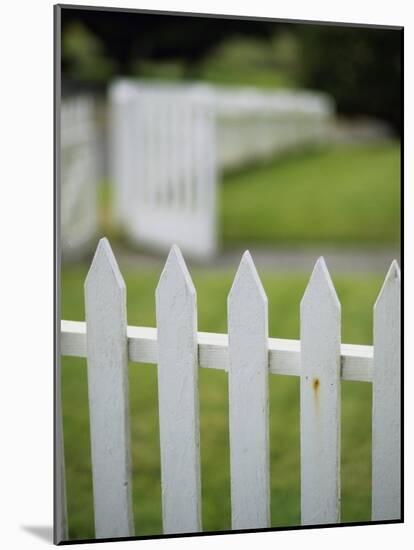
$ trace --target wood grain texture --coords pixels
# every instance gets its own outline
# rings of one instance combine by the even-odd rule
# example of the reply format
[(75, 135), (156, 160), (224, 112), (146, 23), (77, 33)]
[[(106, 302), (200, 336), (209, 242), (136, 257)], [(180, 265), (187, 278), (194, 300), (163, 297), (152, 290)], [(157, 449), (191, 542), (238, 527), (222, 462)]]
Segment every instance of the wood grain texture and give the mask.
[(91, 440), (95, 526), (95, 538), (123, 537), (134, 535), (131, 494), (130, 438), (129, 426), (126, 296), (125, 285), (107, 239), (101, 239), (85, 282), (85, 297), (87, 341), (88, 386)]
[[(372, 382), (373, 346), (363, 345), (341, 344), (341, 379), (346, 380), (368, 382)], [(270, 374), (293, 376), (300, 376), (300, 340), (292, 340), (273, 338), (268, 339), (268, 357)], [(198, 359), (199, 367), (228, 371), (228, 334), (198, 332)], [(156, 328), (128, 326), (127, 331), (129, 360), (133, 362), (156, 364), (158, 359), (157, 333)], [(67, 356), (86, 357), (86, 324), (81, 322), (61, 320), (61, 354)]]
[(400, 352), (401, 341), (400, 330), (400, 270), (395, 260), (389, 270), (378, 298), (374, 307), (374, 353), (373, 386), (372, 447), (372, 520), (393, 520), (401, 518), (401, 375)]
[(301, 525), (336, 523), (340, 518), (340, 317), (341, 307), (324, 261), (321, 257), (316, 264), (301, 303), (301, 370), (300, 395), (301, 453)]
[(268, 308), (267, 299), (250, 254), (246, 252), (243, 256), (228, 298), (229, 368), (229, 412), (230, 448), (232, 529), (266, 528), (270, 526), (269, 457), (268, 361)]
[(201, 530), (201, 491), (199, 453), (199, 424), (196, 297), (195, 290), (179, 248), (173, 245), (156, 290), (156, 307), (158, 350), (158, 383), (161, 465), (163, 529), (165, 534), (196, 532)]

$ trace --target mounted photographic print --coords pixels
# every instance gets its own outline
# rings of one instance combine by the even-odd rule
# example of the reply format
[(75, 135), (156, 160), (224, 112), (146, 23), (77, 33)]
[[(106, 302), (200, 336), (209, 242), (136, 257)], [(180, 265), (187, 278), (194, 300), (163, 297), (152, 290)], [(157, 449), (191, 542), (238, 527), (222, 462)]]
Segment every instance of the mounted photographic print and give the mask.
[(402, 522), (401, 312), (402, 68), (403, 28), (60, 5), (55, 6), (55, 236), (56, 249), (55, 418), (55, 544), (273, 530), (331, 526)]

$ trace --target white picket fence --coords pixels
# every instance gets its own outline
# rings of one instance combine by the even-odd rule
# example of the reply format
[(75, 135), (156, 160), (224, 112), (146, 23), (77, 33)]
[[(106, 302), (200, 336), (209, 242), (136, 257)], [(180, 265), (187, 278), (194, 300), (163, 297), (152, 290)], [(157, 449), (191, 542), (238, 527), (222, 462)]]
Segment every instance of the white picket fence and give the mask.
[[(202, 532), (201, 510), (197, 368), (221, 369), (228, 373), (232, 529), (270, 528), (269, 453), (269, 410), (268, 391), (269, 375), (300, 376), (301, 525), (332, 524), (340, 522), (340, 466), (341, 380), (363, 381), (373, 384), (372, 437), (372, 520), (398, 520), (401, 514), (400, 371), (400, 272), (396, 261), (392, 263), (374, 308), (373, 318), (374, 330), (373, 346), (341, 344), (341, 307), (324, 260), (317, 261), (300, 306), (300, 341), (269, 338), (267, 298), (249, 252), (244, 253), (228, 298), (228, 335), (198, 332), (195, 288), (178, 247), (172, 247), (156, 291), (156, 310), (157, 328), (127, 326), (126, 287), (107, 239), (101, 239), (85, 283), (86, 322), (61, 321), (61, 355), (87, 357), (95, 523), (96, 538), (134, 536), (131, 494), (131, 472), (127, 361), (156, 364), (158, 375), (163, 530), (164, 534)], [(62, 497), (61, 536), (65, 538), (64, 501)]]
[(61, 198), (60, 207), (61, 246), (63, 258), (68, 259), (77, 259), (90, 249), (98, 231), (97, 210), (97, 186), (100, 175), (100, 161), (98, 153), (98, 135), (96, 123), (96, 106), (93, 98), (86, 95), (79, 95), (74, 97), (62, 100), (60, 115), (61, 140), (60, 189)]
[(203, 84), (166, 84), (121, 80), (112, 85), (110, 91), (112, 176), (114, 185), (117, 220), (132, 241), (160, 250), (168, 250), (172, 243), (177, 243), (185, 254), (198, 258), (207, 258), (215, 253), (217, 248), (217, 185), (221, 169), (241, 166), (290, 149), (294, 149), (326, 139), (333, 108), (332, 102), (326, 95), (307, 92), (267, 92), (246, 88), (224, 88)]

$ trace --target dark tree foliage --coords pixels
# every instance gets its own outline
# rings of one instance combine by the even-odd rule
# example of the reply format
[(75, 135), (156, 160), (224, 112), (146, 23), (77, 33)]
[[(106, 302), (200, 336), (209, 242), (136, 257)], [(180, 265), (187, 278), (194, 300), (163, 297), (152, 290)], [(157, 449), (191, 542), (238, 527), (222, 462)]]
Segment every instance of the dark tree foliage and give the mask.
[[(260, 38), (265, 41), (288, 29), (295, 37), (301, 54), (293, 69), (299, 84), (312, 89), (325, 91), (334, 97), (338, 112), (345, 115), (371, 116), (388, 121), (397, 132), (401, 131), (402, 118), (401, 113), (402, 31), (397, 29), (381, 29), (369, 27), (352, 27), (311, 24), (301, 24), (224, 18), (185, 16), (179, 14), (139, 13), (68, 8), (62, 8), (62, 33), (75, 22), (79, 22), (98, 38), (106, 54), (116, 68), (116, 74), (126, 75), (131, 74), (132, 63), (141, 60), (155, 60), (181, 59), (185, 64), (187, 75), (197, 74), (197, 66), (223, 41), (235, 35)], [(71, 80), (71, 60), (62, 51), (62, 78)]]
[[(186, 16), (169, 14), (133, 13), (124, 12), (69, 9), (64, 9), (62, 15), (62, 33), (71, 23), (80, 21), (102, 40), (106, 48), (116, 60), (120, 72), (125, 74), (129, 71), (131, 60), (142, 59), (155, 59), (181, 58), (186, 60), (190, 65), (198, 62), (206, 56), (217, 44), (235, 34), (240, 34), (248, 36), (270, 37), (274, 31), (274, 26), (273, 22)], [(64, 63), (63, 69), (69, 69)]]
[(326, 91), (335, 98), (338, 111), (346, 115), (366, 115), (380, 118), (391, 123), (398, 133), (401, 129), (402, 31), (390, 29), (336, 27), (311, 25), (298, 28), (301, 47), (300, 80), (304, 86)]

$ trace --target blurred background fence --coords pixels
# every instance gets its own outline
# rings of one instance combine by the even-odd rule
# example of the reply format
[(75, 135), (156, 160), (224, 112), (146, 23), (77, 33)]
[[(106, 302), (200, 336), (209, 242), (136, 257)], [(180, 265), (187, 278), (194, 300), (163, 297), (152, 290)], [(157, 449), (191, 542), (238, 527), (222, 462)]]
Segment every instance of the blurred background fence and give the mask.
[(111, 114), (110, 137), (116, 219), (133, 241), (165, 251), (175, 242), (191, 257), (207, 258), (217, 251), (217, 187), (222, 170), (240, 168), (285, 152), (323, 143), (327, 140), (334, 102), (322, 94), (304, 92), (265, 92), (252, 88), (231, 89), (203, 84), (164, 84), (155, 82), (121, 81), (112, 85), (110, 95)]
[(307, 146), (318, 145), (327, 141), (331, 120), (334, 114), (334, 104), (332, 99), (325, 94), (305, 91), (283, 90), (270, 92), (252, 88), (227, 89), (215, 87), (214, 92), (214, 99), (217, 117), (217, 150), (218, 164), (222, 169), (239, 168), (288, 151), (298, 150)]
[(100, 165), (97, 156), (97, 139), (95, 105), (91, 96), (78, 96), (61, 102), (61, 188), (61, 220), (62, 250), (64, 258), (74, 258), (89, 249), (98, 230), (97, 215), (97, 185), (100, 177), (99, 170)]
[[(64, 259), (76, 259), (91, 248), (98, 231), (97, 184), (108, 177), (113, 185), (113, 218), (134, 243), (165, 252), (175, 242), (191, 257), (202, 259), (214, 255), (218, 248), (217, 223), (217, 185), (224, 170), (239, 169), (284, 153), (326, 143), (330, 137), (334, 110), (333, 100), (325, 94), (302, 91), (264, 91), (250, 87), (227, 88), (199, 83), (172, 84), (125, 79), (112, 83), (108, 100), (103, 103), (93, 96), (79, 95), (63, 101), (61, 110), (62, 182), (62, 246)], [(105, 118), (99, 125), (99, 104)]]

